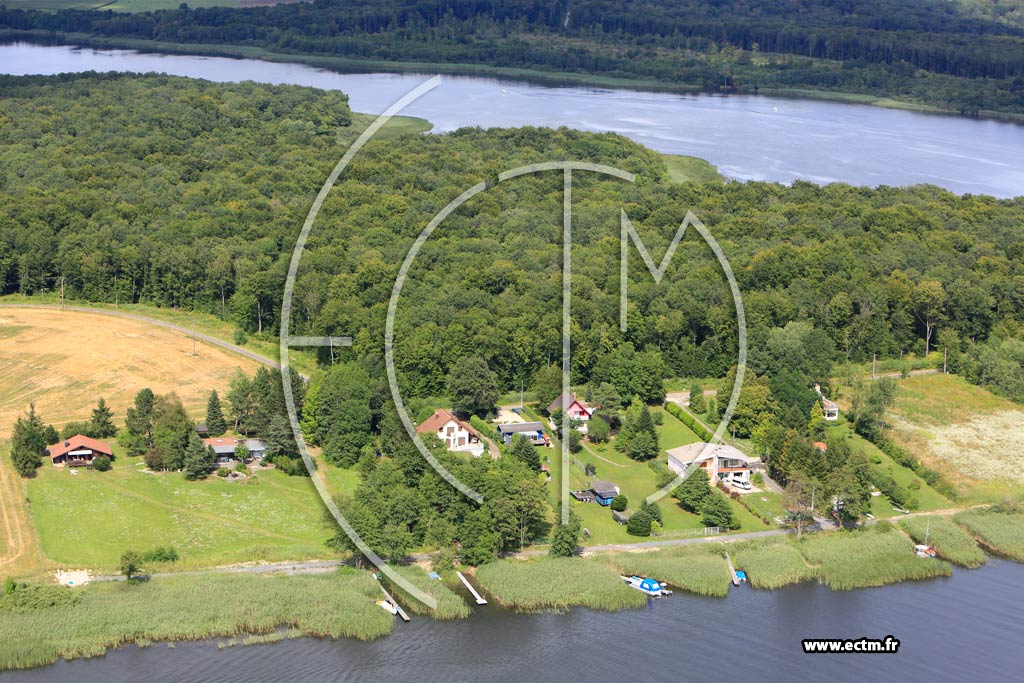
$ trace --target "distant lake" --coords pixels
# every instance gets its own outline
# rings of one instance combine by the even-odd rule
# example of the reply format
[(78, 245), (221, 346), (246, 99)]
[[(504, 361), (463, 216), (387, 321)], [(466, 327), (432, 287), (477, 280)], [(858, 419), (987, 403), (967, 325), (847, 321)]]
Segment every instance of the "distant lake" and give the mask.
[[(439, 623), (416, 615), (408, 625), (397, 621), (391, 635), (375, 641), (296, 639), (277, 644), (219, 649), (215, 643), (182, 643), (171, 649), (161, 642), (143, 649), (131, 645), (97, 659), (62, 662), (40, 669), (0, 674), (0, 683), (193, 683), (325, 683), (331, 681), (485, 682), (588, 681), (631, 683), (642, 681), (753, 681), (759, 683), (827, 682), (978, 683), (1022, 680), (1020, 645), (1024, 637), (1024, 592), (1020, 587), (1024, 567), (995, 559), (978, 570), (955, 570), (953, 577), (838, 593), (816, 584), (799, 585), (772, 592), (735, 587), (726, 599), (702, 598), (681, 594), (651, 602), (646, 609), (613, 613), (576, 609), (564, 614), (516, 614), (489, 606), (477, 607), (470, 619)], [(902, 641), (898, 654), (803, 654), (802, 638), (883, 638), (890, 634)]]
[[(732, 178), (791, 182), (799, 178), (817, 183), (839, 181), (859, 185), (903, 185), (931, 183), (958, 193), (990, 194), (999, 197), (1024, 196), (1024, 125), (824, 101), (741, 95), (685, 95), (578, 87), (549, 87), (490, 78), (446, 76), (443, 85), (403, 112), (431, 120), (439, 133), (461, 127), (568, 126), (585, 131), (615, 131), (660, 152), (701, 157), (718, 166), (722, 173)], [(348, 92), (353, 110), (377, 114), (428, 76), (419, 74), (339, 73), (304, 65), (215, 57), (185, 56), (19, 43), (0, 47), (0, 73), (27, 74), (96, 71), (158, 72), (221, 81), (253, 81), (304, 85)]]

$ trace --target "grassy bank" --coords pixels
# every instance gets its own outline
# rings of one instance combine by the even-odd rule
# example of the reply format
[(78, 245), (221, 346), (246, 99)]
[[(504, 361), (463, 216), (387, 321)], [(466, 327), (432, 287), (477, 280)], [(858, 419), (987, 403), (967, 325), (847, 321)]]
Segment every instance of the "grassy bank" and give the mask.
[(846, 590), (883, 585), (909, 580), (916, 580), (951, 575), (951, 567), (946, 561), (916, 557), (912, 540), (895, 530), (866, 529), (853, 532), (819, 533), (805, 538), (800, 544), (800, 550), (809, 561), (819, 566), (820, 580), (834, 590)]
[(985, 563), (987, 555), (976, 545), (975, 540), (948, 518), (939, 516), (911, 517), (899, 521), (899, 526), (918, 543), (924, 543), (927, 533), (928, 542), (942, 558), (969, 568), (977, 567)]
[(606, 560), (624, 574), (647, 576), (663, 581), (688, 592), (706, 596), (723, 597), (728, 594), (730, 580), (727, 564), (719, 544), (709, 545), (702, 544), (647, 552), (628, 552), (610, 556)]
[(475, 574), (480, 584), (496, 603), (503, 607), (524, 611), (563, 610), (577, 606), (613, 611), (622, 609), (643, 607), (647, 600), (645, 595), (625, 585), (616, 571), (606, 564), (595, 559), (562, 558), (556, 559), (544, 558), (536, 560), (503, 560), (478, 567)]
[(719, 172), (717, 168), (706, 160), (691, 156), (664, 154), (662, 155), (667, 167), (670, 180), (676, 182), (722, 183), (724, 178)]
[(1010, 513), (986, 509), (965, 511), (955, 515), (954, 521), (964, 527), (986, 547), (997, 553), (1024, 563), (1024, 514), (1017, 512)]
[(139, 584), (97, 583), (75, 590), (78, 597), (70, 604), (39, 608), (0, 608), (0, 669), (36, 667), (64, 658), (102, 655), (106, 649), (132, 643), (144, 645), (154, 641), (175, 641), (269, 633), (287, 625), (305, 635), (370, 639), (389, 634), (393, 618), (373, 603), (381, 594), (370, 574), (349, 569), (329, 574), (296, 576), (213, 574), (158, 579)]
[(746, 572), (750, 585), (755, 588), (774, 590), (790, 584), (812, 580), (819, 574), (816, 568), (808, 564), (803, 555), (794, 543), (787, 539), (771, 539), (764, 541), (749, 541), (737, 545), (731, 556), (735, 567)]

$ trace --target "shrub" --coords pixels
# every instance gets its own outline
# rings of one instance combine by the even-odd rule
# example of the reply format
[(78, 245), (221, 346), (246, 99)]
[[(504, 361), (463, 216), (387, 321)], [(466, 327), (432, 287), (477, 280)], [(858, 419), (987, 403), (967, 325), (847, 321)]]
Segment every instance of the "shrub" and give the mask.
[(631, 515), (627, 524), (627, 533), (631, 535), (643, 537), (650, 536), (651, 532), (651, 524), (652, 520), (649, 514), (642, 510)]
[(243, 473), (243, 474), (248, 472), (247, 466), (242, 462), (238, 462), (233, 469), (237, 472)]
[(179, 559), (179, 555), (176, 549), (171, 546), (162, 546), (153, 549), (141, 555), (142, 562), (159, 562), (163, 563), (168, 562), (175, 562)]
[(105, 472), (111, 470), (111, 462), (109, 457), (105, 455), (101, 455), (93, 458), (93, 467), (96, 471)]
[(226, 478), (228, 477), (230, 473), (228, 469), (226, 468), (218, 468), (217, 472), (216, 473), (218, 477), (222, 478)]
[(677, 404), (669, 402), (665, 407), (666, 412), (679, 420), (698, 436), (702, 441), (711, 442), (712, 434), (700, 424), (696, 420), (692, 415), (680, 408)]
[(240, 346), (244, 346), (247, 342), (247, 337), (243, 329), (235, 329), (233, 340), (235, 345)]
[(628, 497), (620, 493), (614, 497), (610, 504), (611, 510), (621, 512), (625, 511), (628, 505)]
[(664, 414), (660, 411), (652, 411), (651, 416), (652, 420), (655, 425), (662, 425), (664, 421)]
[(597, 470), (595, 465), (591, 463), (586, 463), (584, 467), (584, 471), (587, 476), (594, 476)]
[(727, 499), (719, 495), (711, 494), (704, 503), (701, 510), (702, 520), (705, 526), (712, 527), (714, 526), (732, 528), (738, 528), (738, 524), (735, 519)]

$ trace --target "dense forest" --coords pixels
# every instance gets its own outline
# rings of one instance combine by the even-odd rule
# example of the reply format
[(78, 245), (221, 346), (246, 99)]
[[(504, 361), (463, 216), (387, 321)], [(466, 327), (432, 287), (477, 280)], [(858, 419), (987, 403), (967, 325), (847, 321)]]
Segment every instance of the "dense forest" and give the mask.
[[(398, 378), (416, 420), (448, 400), (472, 413), (493, 405), (499, 389), (531, 388), (547, 398), (560, 392), (562, 273), (562, 176), (545, 172), (496, 183), (498, 172), (528, 163), (568, 158), (608, 164), (637, 174), (636, 184), (577, 171), (573, 189), (572, 379), (609, 412), (645, 415), (644, 402), (660, 402), (667, 377), (733, 377), (737, 343), (736, 309), (717, 261), (705, 243), (689, 232), (658, 285), (631, 251), (627, 332), (619, 332), (620, 213), (623, 209), (657, 261), (690, 209), (718, 240), (738, 278), (749, 330), (750, 370), (731, 428), (773, 457), (769, 470), (782, 482), (821, 481), (859, 515), (871, 483), (911, 508), (914, 496), (888, 479), (869, 479), (868, 466), (835, 441), (825, 457), (812, 441), (826, 439), (812, 383), (828, 385), (838, 363), (943, 349), (953, 370), (1020, 401), (1024, 392), (1024, 200), (954, 195), (933, 186), (861, 188), (840, 184), (672, 183), (661, 156), (617, 135), (527, 128), (513, 130), (464, 129), (445, 135), (404, 135), (370, 141), (329, 195), (305, 251), (295, 288), (293, 334), (353, 336), (351, 349), (325, 350), (308, 384), (293, 376), (304, 434), (333, 464), (358, 470), (362, 484), (339, 502), (369, 543), (392, 559), (424, 545), (447, 549), (459, 540), (462, 561), (478, 563), (547, 535), (552, 517), (533, 446), (507, 450), (508, 458), (464, 460), (428, 437), (437, 458), (487, 499), (477, 507), (433, 473), (405, 432), (390, 399), (383, 363), (385, 313), (400, 264), (417, 236), (442, 206), (483, 179), (492, 185), (449, 216), (424, 245), (408, 276), (397, 311), (395, 349)], [(300, 226), (319, 186), (365, 119), (350, 112), (344, 95), (288, 86), (211, 83), (174, 77), (83, 74), (0, 79), (0, 293), (31, 295), (63, 289), (70, 299), (191, 308), (231, 319), (243, 333), (271, 338), (276, 333), (287, 265)], [(238, 429), (264, 437), (281, 468), (303, 475), (285, 418), (279, 378), (262, 368), (254, 378), (236, 378), (226, 399)], [(891, 391), (877, 383), (856, 393), (850, 417), (856, 430), (879, 443)], [(945, 484), (908, 454), (896, 454), (936, 487)], [(640, 460), (658, 452), (657, 440), (631, 448), (626, 453)], [(579, 524), (565, 529), (570, 552)]]
[(212, 45), (227, 44), (257, 46), (281, 53), (328, 55), (367, 60), (475, 64), (657, 80), (671, 85), (749, 91), (764, 88), (832, 90), (900, 98), (965, 113), (987, 110), (1024, 115), (1024, 30), (1013, 8), (972, 2), (873, 0), (852, 4), (836, 0), (810, 0), (782, 3), (765, 0), (698, 0), (610, 2), (606, 0), (531, 2), (520, 0), (421, 0), (413, 4), (390, 0), (320, 1), (248, 8), (187, 8), (138, 14), (72, 10), (50, 13), (0, 8), (0, 28)]

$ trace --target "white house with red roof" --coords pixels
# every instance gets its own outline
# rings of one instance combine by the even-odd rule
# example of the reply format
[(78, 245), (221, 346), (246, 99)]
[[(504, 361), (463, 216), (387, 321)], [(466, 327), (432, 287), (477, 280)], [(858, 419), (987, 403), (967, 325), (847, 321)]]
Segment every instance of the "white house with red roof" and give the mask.
[(589, 421), (593, 415), (593, 409), (588, 406), (583, 402), (577, 399), (575, 395), (570, 395), (564, 392), (548, 406), (548, 413), (551, 414), (557, 410), (561, 410), (569, 415), (570, 418), (585, 422)]
[(460, 420), (453, 412), (440, 408), (417, 427), (417, 432), (421, 434), (433, 433), (443, 442), (448, 450), (452, 451), (472, 453), (474, 457), (480, 457), (484, 451), (484, 446), (477, 431), (467, 423)]

